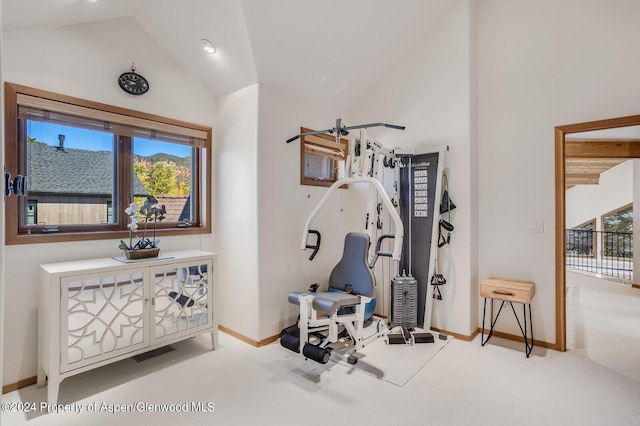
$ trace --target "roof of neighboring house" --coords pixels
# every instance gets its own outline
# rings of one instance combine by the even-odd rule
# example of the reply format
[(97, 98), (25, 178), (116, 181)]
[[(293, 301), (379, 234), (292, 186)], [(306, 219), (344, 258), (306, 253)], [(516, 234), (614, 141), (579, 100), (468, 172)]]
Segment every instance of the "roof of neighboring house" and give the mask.
[(190, 219), (190, 197), (186, 195), (157, 195), (156, 197), (159, 205), (164, 205), (166, 210), (165, 219), (167, 221), (182, 221), (186, 219)]
[[(71, 148), (60, 150), (56, 147), (37, 143), (27, 143), (28, 149), (29, 167), (26, 180), (28, 192), (66, 194), (113, 194), (113, 153), (106, 151), (94, 151)], [(147, 195), (148, 191), (134, 175), (134, 195)]]

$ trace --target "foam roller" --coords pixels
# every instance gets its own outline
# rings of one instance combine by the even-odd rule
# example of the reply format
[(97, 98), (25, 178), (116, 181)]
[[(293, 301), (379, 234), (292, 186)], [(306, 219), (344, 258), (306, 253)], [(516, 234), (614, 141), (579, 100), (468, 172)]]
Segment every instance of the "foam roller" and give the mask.
[(311, 359), (317, 362), (322, 364), (326, 364), (330, 357), (330, 352), (327, 350), (318, 346), (307, 343), (303, 349), (303, 355), (307, 358)]
[(299, 337), (289, 334), (282, 334), (280, 340), (281, 346), (282, 346), (294, 352), (299, 353), (300, 340)]
[(299, 329), (297, 323), (286, 328), (281, 331), (281, 336), (285, 334), (288, 334), (297, 337), (299, 337)]

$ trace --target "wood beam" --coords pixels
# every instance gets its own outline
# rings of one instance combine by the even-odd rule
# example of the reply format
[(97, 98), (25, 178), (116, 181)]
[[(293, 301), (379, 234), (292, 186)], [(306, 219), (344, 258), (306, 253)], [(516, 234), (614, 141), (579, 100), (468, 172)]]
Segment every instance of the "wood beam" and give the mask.
[(566, 169), (566, 173), (571, 174), (598, 174), (603, 172), (607, 170), (612, 167), (603, 166), (595, 164), (591, 166), (573, 166), (567, 165)]
[(566, 158), (636, 158), (640, 157), (640, 142), (627, 142), (614, 141), (604, 142), (600, 141), (596, 142), (580, 142), (572, 141), (570, 142), (565, 142), (565, 154)]
[(565, 161), (566, 166), (587, 166), (592, 165), (595, 163), (612, 167), (623, 162), (627, 160), (626, 158), (601, 158), (597, 159), (589, 158), (566, 158)]
[(599, 180), (600, 174), (571, 174), (567, 173), (565, 176), (565, 185), (572, 185), (570, 186), (579, 185), (599, 185)]
[[(625, 159), (597, 159), (566, 159), (568, 160), (565, 164), (566, 172), (570, 174), (583, 173), (592, 174), (597, 173), (601, 173), (628, 160)], [(568, 161), (573, 160), (575, 161)]]

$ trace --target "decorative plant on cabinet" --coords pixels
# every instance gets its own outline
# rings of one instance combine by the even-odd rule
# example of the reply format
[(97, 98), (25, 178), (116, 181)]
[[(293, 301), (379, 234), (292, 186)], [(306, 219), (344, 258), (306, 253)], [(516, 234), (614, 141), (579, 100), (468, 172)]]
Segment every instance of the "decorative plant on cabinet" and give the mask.
[[(165, 205), (159, 205), (157, 200), (153, 195), (148, 195), (142, 206), (133, 202), (125, 209), (125, 213), (129, 216), (129, 223), (127, 226), (129, 229), (129, 245), (121, 239), (119, 248), (124, 250), (125, 254), (128, 259), (137, 259), (153, 257), (157, 257), (160, 249), (158, 247), (160, 240), (156, 238), (156, 233), (157, 223), (162, 221), (165, 217), (166, 211)], [(149, 221), (153, 222), (153, 234), (152, 238), (147, 238), (147, 230)], [(137, 234), (140, 221), (144, 221), (143, 233), (141, 239)]]

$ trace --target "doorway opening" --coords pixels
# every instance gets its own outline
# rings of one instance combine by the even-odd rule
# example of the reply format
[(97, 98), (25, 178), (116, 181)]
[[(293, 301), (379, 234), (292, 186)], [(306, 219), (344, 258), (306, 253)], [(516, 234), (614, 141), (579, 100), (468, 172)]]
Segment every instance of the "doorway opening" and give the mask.
[[(608, 265), (613, 253), (624, 260), (613, 269), (627, 269), (634, 263), (631, 247), (607, 249), (607, 245), (624, 240), (624, 231), (609, 235), (601, 234), (598, 241), (595, 236), (595, 227), (604, 215), (586, 219), (581, 223), (574, 217), (567, 221), (567, 189), (574, 185), (586, 185), (599, 183), (598, 179), (604, 171), (625, 164), (632, 169), (636, 167), (630, 159), (640, 159), (640, 115), (556, 127), (556, 162), (555, 166), (556, 180), (556, 349), (563, 351), (583, 344), (575, 334), (576, 324), (580, 321), (584, 321), (586, 317), (576, 318), (574, 308), (587, 309), (594, 306), (601, 311), (589, 321), (596, 321), (605, 329), (609, 327), (624, 331), (625, 323), (605, 323), (615, 317), (616, 306), (624, 306), (623, 293), (631, 291), (630, 296), (640, 297), (640, 290), (633, 289), (640, 277), (633, 279), (632, 273), (620, 281), (627, 281), (626, 288), (620, 288), (620, 294), (595, 292), (593, 287), (574, 286), (575, 282), (590, 282), (587, 278), (574, 275), (576, 271), (567, 272), (567, 261), (571, 260), (567, 254), (595, 258), (582, 260), (581, 264), (600, 265), (601, 269), (594, 271), (596, 275), (603, 271), (602, 266)], [(576, 242), (586, 246), (567, 248), (567, 229)], [(611, 304), (609, 314), (603, 313), (607, 303)], [(580, 176), (576, 176), (576, 164), (580, 164)], [(612, 334), (604, 331), (599, 338)], [(597, 171), (597, 164), (604, 170)]]

